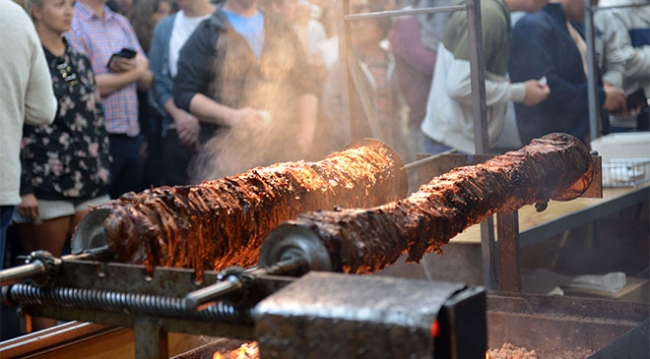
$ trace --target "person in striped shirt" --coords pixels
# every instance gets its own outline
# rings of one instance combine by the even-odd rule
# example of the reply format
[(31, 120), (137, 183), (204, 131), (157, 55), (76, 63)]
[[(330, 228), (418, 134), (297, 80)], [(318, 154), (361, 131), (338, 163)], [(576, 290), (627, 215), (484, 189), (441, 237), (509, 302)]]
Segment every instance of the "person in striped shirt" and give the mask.
[[(71, 28), (66, 35), (72, 45), (89, 58), (96, 77), (97, 87), (101, 96), (110, 143), (110, 153), (112, 160), (110, 169), (111, 177), (109, 192), (111, 198), (116, 198), (128, 191), (140, 191), (143, 174), (143, 160), (140, 152), (141, 142), (138, 118), (138, 110), (137, 89), (146, 90), (151, 86), (152, 75), (148, 68), (148, 61), (138, 41), (134, 30), (125, 17), (110, 10), (105, 0), (79, 0), (75, 6), (75, 12)], [(134, 50), (137, 54), (132, 58), (119, 57), (111, 60), (112, 55), (125, 47)]]

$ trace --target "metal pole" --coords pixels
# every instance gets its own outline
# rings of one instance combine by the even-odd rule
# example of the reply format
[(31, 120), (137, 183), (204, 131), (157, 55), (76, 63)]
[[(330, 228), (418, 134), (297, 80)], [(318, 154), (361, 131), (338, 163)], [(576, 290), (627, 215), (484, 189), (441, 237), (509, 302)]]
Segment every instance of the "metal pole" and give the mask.
[(13, 284), (22, 282), (28, 279), (39, 278), (47, 274), (47, 269), (45, 265), (40, 261), (35, 262), (30, 264), (14, 267), (0, 271), (0, 286), (5, 286)]
[(341, 94), (342, 108), (347, 109), (343, 114), (345, 116), (344, 123), (347, 124), (349, 132), (351, 136), (351, 140), (357, 139), (359, 132), (354, 119), (358, 110), (356, 102), (351, 100), (352, 95), (356, 92), (354, 86), (348, 64), (349, 52), (351, 48), (350, 29), (350, 23), (344, 19), (349, 13), (349, 0), (342, 1), (333, 3), (337, 13), (342, 13), (344, 16), (337, 17), (337, 28), (339, 59), (338, 58), (341, 71), (337, 74), (339, 77), (339, 90)]
[(600, 102), (598, 98), (597, 68), (596, 66), (594, 30), (592, 4), (592, 0), (585, 0), (585, 17), (584, 21), (585, 25), (585, 38), (587, 49), (587, 62), (588, 72), (587, 76), (588, 92), (589, 119), (590, 129), (590, 140), (595, 140), (600, 136), (602, 123), (600, 107)]
[(481, 19), (480, 0), (467, 0), (467, 13), (468, 35), (470, 47), (469, 50), (471, 77), (472, 103), (472, 113), (474, 121), (475, 153), (480, 154), (486, 154), (489, 149), (489, 141), (487, 127), (487, 112), (485, 82), (485, 66), (483, 52), (482, 29)]
[(466, 5), (453, 5), (451, 6), (442, 6), (430, 8), (425, 8), (406, 10), (398, 10), (388, 11), (374, 12), (358, 14), (348, 15), (344, 17), (348, 20), (362, 19), (373, 18), (391, 17), (398, 16), (411, 16), (423, 14), (435, 13), (439, 13), (461, 11), (466, 9)]
[(499, 213), (497, 215), (498, 251), (499, 255), (498, 262), (498, 290), (502, 292), (510, 292), (517, 293), (521, 292), (520, 246), (519, 239), (519, 232), (518, 211), (511, 211), (513, 212)]
[[(472, 103), (472, 113), (474, 121), (474, 130), (475, 150), (476, 154), (486, 154), (489, 149), (489, 140), (487, 128), (487, 112), (485, 82), (485, 66), (483, 54), (482, 29), (480, 5), (480, 0), (467, 0), (467, 14), (468, 34), (470, 47), (469, 51), (471, 75)], [(481, 241), (482, 261), (484, 280), (484, 287), (489, 290), (495, 288), (497, 279), (496, 270), (496, 253), (494, 235), (494, 219), (490, 217), (480, 224), (481, 234)]]

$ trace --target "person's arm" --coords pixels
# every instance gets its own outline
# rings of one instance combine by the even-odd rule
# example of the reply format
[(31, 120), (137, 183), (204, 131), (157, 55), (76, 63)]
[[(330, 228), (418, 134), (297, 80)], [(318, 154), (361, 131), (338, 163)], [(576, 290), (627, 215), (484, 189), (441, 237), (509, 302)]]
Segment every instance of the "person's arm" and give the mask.
[[(447, 41), (443, 42), (444, 48), (453, 54), (454, 59), (449, 69), (446, 86), (448, 95), (456, 101), (466, 106), (471, 106), (472, 100), (471, 75), (469, 59), (469, 40), (467, 31), (456, 32), (458, 40), (454, 45)], [(495, 53), (505, 51), (504, 46), (508, 44), (507, 24), (506, 20), (489, 12), (483, 21), (482, 33), (484, 48), (483, 58), (487, 65), (491, 59), (498, 57)], [(521, 83), (511, 83), (506, 80), (494, 81), (486, 75), (485, 84), (487, 106), (510, 101), (517, 102), (523, 102), (526, 95), (525, 85)], [(454, 26), (455, 22), (450, 22), (447, 26)], [(460, 24), (466, 24), (465, 17)]]
[(137, 80), (137, 89), (141, 91), (148, 91), (151, 87), (153, 79), (153, 75), (151, 71), (147, 69), (142, 73), (142, 74)]
[(635, 48), (630, 49), (629, 54), (626, 60), (625, 78), (638, 78), (647, 80), (650, 75), (650, 44), (641, 47)]
[(136, 58), (132, 59), (134, 63), (130, 70), (119, 72), (112, 72), (96, 76), (97, 87), (101, 96), (106, 97), (136, 81), (142, 77), (145, 72), (148, 72), (148, 63), (146, 59), (142, 58), (139, 53)]
[[(219, 103), (215, 101), (211, 98), (201, 93), (195, 93), (192, 97), (188, 108), (189, 112), (198, 118), (211, 123), (232, 127), (236, 124), (236, 114), (237, 110)], [(175, 104), (179, 104), (176, 100)]]
[(21, 163), (20, 192), (21, 202), (17, 208), (20, 215), (29, 219), (35, 219), (39, 217), (39, 213), (38, 200), (35, 196), (31, 182), (32, 178), (31, 169), (24, 161), (24, 150), (21, 150)]
[(213, 80), (215, 75), (211, 70), (210, 62), (215, 54), (215, 44), (219, 35), (218, 30), (213, 28), (207, 21), (200, 24), (182, 47), (178, 61), (178, 71), (173, 83), (173, 97), (174, 103), (178, 108), (189, 112), (203, 121), (229, 126), (233, 124), (235, 110), (227, 106), (218, 103), (208, 96), (208, 86)]
[[(631, 18), (637, 16), (642, 18), (650, 12), (645, 8), (628, 8), (624, 9), (617, 9), (612, 12), (613, 21), (612, 22), (617, 28), (616, 38), (617, 46), (620, 52), (624, 62), (624, 78), (639, 79), (646, 82), (650, 76), (650, 45), (647, 32), (650, 31), (647, 19), (646, 17), (645, 28), (628, 29), (623, 24), (629, 23)], [(635, 36), (639, 41), (633, 44), (632, 36)], [(625, 14), (632, 12), (637, 12), (638, 10), (639, 14)]]
[(220, 31), (214, 28), (208, 20), (201, 23), (187, 41), (181, 50), (178, 62), (178, 72), (174, 79), (173, 98), (174, 103), (177, 107), (190, 113), (202, 121), (230, 127), (250, 125), (265, 117), (264, 112), (248, 108), (235, 109), (217, 102), (208, 95), (208, 86), (213, 80), (215, 75), (211, 71), (211, 61), (215, 53), (215, 46)]
[(613, 86), (622, 87), (625, 70), (625, 60), (621, 46), (622, 36), (627, 36), (627, 32), (623, 26), (612, 16), (611, 11), (600, 11), (595, 13), (594, 18), (595, 25), (601, 34), (600, 38), (603, 43), (603, 53), (601, 54), (602, 62), (601, 67), (604, 72), (602, 78), (604, 83)]
[(25, 95), (25, 123), (36, 126), (51, 123), (55, 118), (58, 104), (53, 91), (51, 76), (42, 47), (34, 30), (34, 49), (32, 52), (31, 64), (29, 69), (30, 73)]

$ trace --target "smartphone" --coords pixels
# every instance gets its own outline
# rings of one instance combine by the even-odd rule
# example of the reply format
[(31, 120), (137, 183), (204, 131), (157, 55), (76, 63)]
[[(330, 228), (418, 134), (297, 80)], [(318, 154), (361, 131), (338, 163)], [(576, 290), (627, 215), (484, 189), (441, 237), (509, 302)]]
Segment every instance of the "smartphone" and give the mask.
[(120, 57), (124, 58), (131, 59), (135, 57), (137, 53), (136, 51), (130, 48), (123, 48), (118, 52), (112, 54), (106, 66), (110, 67), (111, 63), (115, 58)]
[(628, 95), (627, 96), (627, 108), (630, 109), (634, 109), (642, 106), (647, 105), (647, 98), (643, 88), (641, 88), (632, 93)]

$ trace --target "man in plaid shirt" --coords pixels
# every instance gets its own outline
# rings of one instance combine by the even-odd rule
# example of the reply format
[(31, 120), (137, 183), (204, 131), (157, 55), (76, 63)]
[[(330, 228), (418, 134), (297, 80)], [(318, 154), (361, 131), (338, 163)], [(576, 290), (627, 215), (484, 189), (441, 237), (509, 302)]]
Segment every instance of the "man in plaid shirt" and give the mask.
[[(105, 0), (81, 0), (76, 3), (71, 29), (66, 35), (72, 46), (84, 54), (89, 58), (96, 76), (97, 86), (101, 96), (110, 140), (111, 170), (111, 181), (109, 192), (111, 199), (129, 191), (140, 191), (143, 174), (143, 162), (140, 152), (141, 143), (138, 116), (137, 90), (147, 90), (151, 84), (152, 76), (148, 68), (148, 61), (138, 41), (134, 30), (125, 17), (110, 10)], [(119, 52), (123, 48), (129, 48), (136, 51), (137, 55), (130, 59), (122, 57), (111, 59), (112, 54)]]

